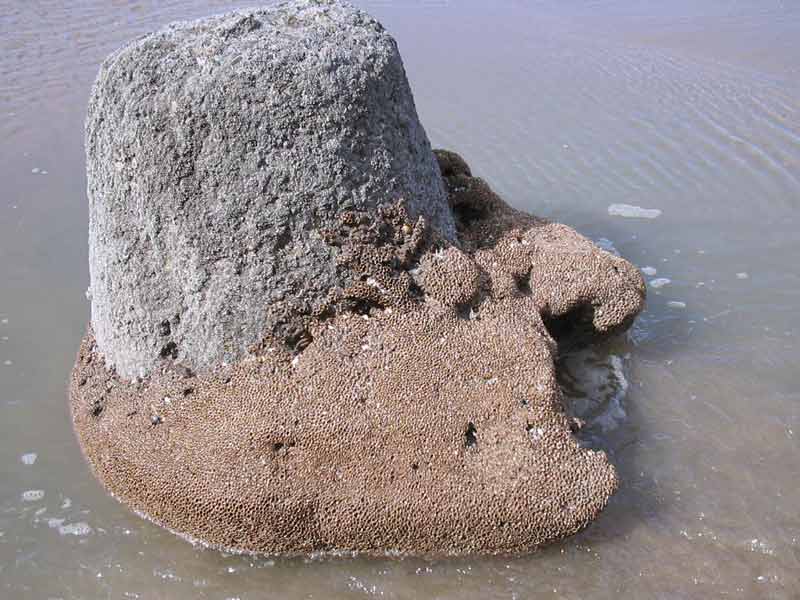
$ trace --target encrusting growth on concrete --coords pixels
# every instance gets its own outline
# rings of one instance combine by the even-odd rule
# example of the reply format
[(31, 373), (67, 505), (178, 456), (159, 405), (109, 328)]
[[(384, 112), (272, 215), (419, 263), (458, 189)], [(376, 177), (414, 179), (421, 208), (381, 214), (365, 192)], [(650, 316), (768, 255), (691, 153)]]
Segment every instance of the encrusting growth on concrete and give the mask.
[(509, 208), (454, 152), (433, 151), (419, 119), (396, 42), (375, 19), (342, 0), (290, 0), (276, 5), (171, 25), (122, 47), (104, 62), (90, 96), (86, 133), (92, 319), (71, 376), (70, 399), (75, 431), (92, 470), (111, 493), (136, 512), (190, 539), (227, 550), (276, 554), (327, 552), (424, 555), (525, 552), (579, 530), (600, 512), (617, 486), (617, 475), (604, 453), (581, 447), (570, 432), (578, 423), (566, 416), (553, 364), (560, 348), (610, 336), (628, 327), (644, 304), (645, 284), (632, 264), (602, 250), (573, 230)]
[(457, 232), (455, 239), (442, 237), (421, 215), (410, 217), (401, 200), (370, 211), (347, 210), (321, 235), (336, 260), (337, 279), (342, 282), (315, 311), (296, 315), (291, 327), (262, 341), (242, 360), (195, 373), (166, 354), (148, 378), (127, 381), (108, 369), (90, 330), (81, 347), (70, 386), (72, 415), (81, 445), (94, 471), (109, 491), (133, 510), (182, 535), (210, 546), (244, 552), (292, 554), (327, 552), (424, 555), (525, 552), (578, 531), (598, 515), (617, 486), (617, 475), (603, 452), (582, 448), (571, 433), (572, 421), (565, 413), (554, 364), (559, 344), (582, 344), (614, 334), (629, 326), (644, 304), (645, 284), (632, 264), (600, 249), (573, 230), (511, 209), (454, 152), (436, 151)]

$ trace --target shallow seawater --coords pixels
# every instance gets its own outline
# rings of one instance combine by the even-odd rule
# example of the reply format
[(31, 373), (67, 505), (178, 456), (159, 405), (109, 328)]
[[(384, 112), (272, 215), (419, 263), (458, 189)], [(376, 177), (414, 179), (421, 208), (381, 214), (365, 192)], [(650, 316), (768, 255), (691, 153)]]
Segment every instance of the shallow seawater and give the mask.
[(423, 122), (435, 146), (458, 150), (512, 205), (565, 222), (646, 270), (648, 308), (628, 334), (601, 347), (570, 354), (562, 361), (562, 381), (574, 411), (587, 423), (580, 435), (585, 444), (605, 449), (621, 474), (622, 486), (600, 519), (582, 533), (528, 557), (444, 560), (315, 558), (287, 560), (231, 556), (196, 548), (132, 515), (105, 494), (87, 471), (70, 428), (65, 382), (87, 320), (87, 225), (82, 127), (89, 86), (102, 58), (127, 40), (172, 20), (200, 16), (236, 6), (232, 1), (0, 1), (0, 463), (0, 598), (24, 598), (438, 598), (794, 598), (800, 594), (800, 393), (797, 374), (800, 319), (800, 3), (774, 0), (599, 0), (591, 1), (363, 0), (398, 38)]

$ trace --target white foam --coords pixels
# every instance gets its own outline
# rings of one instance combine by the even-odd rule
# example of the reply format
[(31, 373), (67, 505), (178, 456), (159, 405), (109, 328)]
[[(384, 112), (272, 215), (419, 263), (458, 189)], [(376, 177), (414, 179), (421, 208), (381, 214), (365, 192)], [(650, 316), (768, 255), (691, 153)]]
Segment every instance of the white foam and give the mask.
[(36, 462), (38, 454), (34, 453), (25, 453), (20, 458), (21, 462), (26, 465), (32, 465)]
[(153, 575), (167, 581), (181, 582), (182, 578), (169, 569), (162, 570), (157, 568), (153, 570)]
[(90, 534), (92, 532), (92, 528), (85, 522), (78, 522), (59, 526), (58, 528), (59, 534), (66, 536), (66, 535), (83, 536)]
[(629, 382), (625, 376), (623, 359), (619, 355), (611, 354), (606, 356), (591, 347), (572, 353), (566, 357), (562, 364), (563, 372), (568, 375), (561, 383), (573, 414), (585, 420), (589, 425), (599, 427), (604, 433), (614, 429), (627, 419), (623, 402), (629, 387)]
[(660, 216), (663, 212), (659, 209), (649, 209), (627, 204), (613, 204), (608, 207), (608, 214), (611, 216), (618, 216), (628, 218), (635, 218), (654, 219)]
[(756, 538), (751, 540), (749, 544), (749, 550), (752, 552), (772, 556), (775, 554), (775, 550), (773, 546), (767, 542)]
[(605, 432), (615, 429), (626, 417), (626, 411), (622, 405), (622, 401), (626, 395), (629, 385), (628, 381), (624, 374), (623, 362), (620, 356), (613, 354), (609, 356), (611, 369), (618, 386), (616, 391), (610, 399), (605, 411), (596, 417), (595, 421), (601, 428)]
[(646, 266), (641, 269), (641, 271), (644, 275), (649, 276), (651, 277), (656, 275), (658, 270), (654, 267), (650, 266)]
[(660, 278), (652, 279), (649, 283), (650, 286), (657, 289), (665, 286), (671, 283), (671, 280), (668, 278), (664, 278)]
[(740, 272), (736, 274), (736, 276), (737, 278), (742, 280), (747, 279), (749, 278), (749, 274), (745, 272)]
[(682, 309), (686, 308), (686, 303), (681, 301), (667, 301), (667, 306), (671, 308)]
[(608, 252), (617, 256), (621, 256), (619, 252), (614, 245), (612, 241), (606, 238), (602, 237), (595, 240), (595, 244), (602, 249)]
[(45, 494), (44, 490), (27, 490), (21, 494), (21, 499), (26, 502), (31, 502), (38, 501), (44, 498)]

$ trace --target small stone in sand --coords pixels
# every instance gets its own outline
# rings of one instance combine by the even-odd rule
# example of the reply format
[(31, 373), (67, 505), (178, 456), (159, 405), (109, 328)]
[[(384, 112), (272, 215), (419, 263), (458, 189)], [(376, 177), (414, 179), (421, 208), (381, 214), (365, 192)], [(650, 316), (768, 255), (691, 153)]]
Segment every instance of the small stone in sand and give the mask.
[(657, 269), (651, 266), (646, 266), (641, 269), (642, 273), (647, 276), (653, 276), (657, 274)]
[(736, 277), (741, 280), (748, 279), (749, 277), (748, 273), (744, 272), (740, 272), (736, 274)]
[(608, 214), (611, 216), (618, 216), (628, 218), (635, 218), (654, 219), (660, 216), (663, 212), (659, 209), (648, 209), (632, 205), (624, 204), (613, 204), (608, 207)]
[(37, 174), (41, 171), (40, 170), (38, 167), (36, 168), (31, 169), (31, 173), (36, 174)]
[(657, 278), (650, 281), (649, 284), (651, 287), (657, 289), (669, 284), (672, 281), (668, 278)]
[(13, 364), (14, 363), (10, 360), (5, 360), (3, 364), (6, 366), (12, 366)]
[(20, 458), (21, 462), (26, 465), (32, 465), (36, 462), (38, 454), (34, 453), (25, 453)]

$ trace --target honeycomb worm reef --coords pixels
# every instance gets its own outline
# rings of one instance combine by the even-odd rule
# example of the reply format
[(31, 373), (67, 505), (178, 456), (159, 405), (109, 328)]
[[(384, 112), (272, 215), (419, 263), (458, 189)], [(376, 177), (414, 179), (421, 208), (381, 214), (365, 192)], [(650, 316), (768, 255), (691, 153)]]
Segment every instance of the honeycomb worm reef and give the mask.
[(139, 514), (190, 539), (227, 550), (277, 554), (332, 552), (424, 555), (525, 552), (581, 529), (602, 510), (618, 483), (606, 454), (581, 447), (571, 433), (579, 424), (566, 415), (553, 364), (559, 350), (614, 335), (629, 326), (643, 306), (646, 286), (633, 265), (597, 247), (572, 229), (511, 209), (454, 152), (433, 151), (418, 116), (396, 42), (374, 18), (340, 0), (291, 0), (266, 9), (247, 10), (167, 27), (130, 43), (104, 61), (91, 94), (86, 128), (91, 320), (69, 383), (72, 420), (82, 449), (96, 476), (114, 496)]
[(350, 284), (330, 296), (322, 309), (299, 320), (292, 338), (267, 339), (244, 360), (197, 374), (165, 357), (156, 372), (145, 380), (124, 380), (106, 367), (90, 330), (81, 347), (71, 382), (72, 414), (81, 445), (96, 475), (116, 497), (137, 512), (178, 533), (215, 547), (248, 552), (291, 554), (315, 552), (406, 553), (419, 555), (524, 552), (577, 531), (595, 518), (617, 486), (616, 472), (604, 453), (580, 447), (571, 431), (576, 425), (565, 414), (554, 366), (558, 343), (581, 344), (622, 331), (642, 308), (646, 287), (632, 264), (600, 249), (571, 229), (511, 209), (452, 152), (436, 151), (457, 228), (457, 241), (451, 242), (397, 205), (382, 206), (378, 216), (348, 211), (324, 237), (337, 251), (339, 270)]

